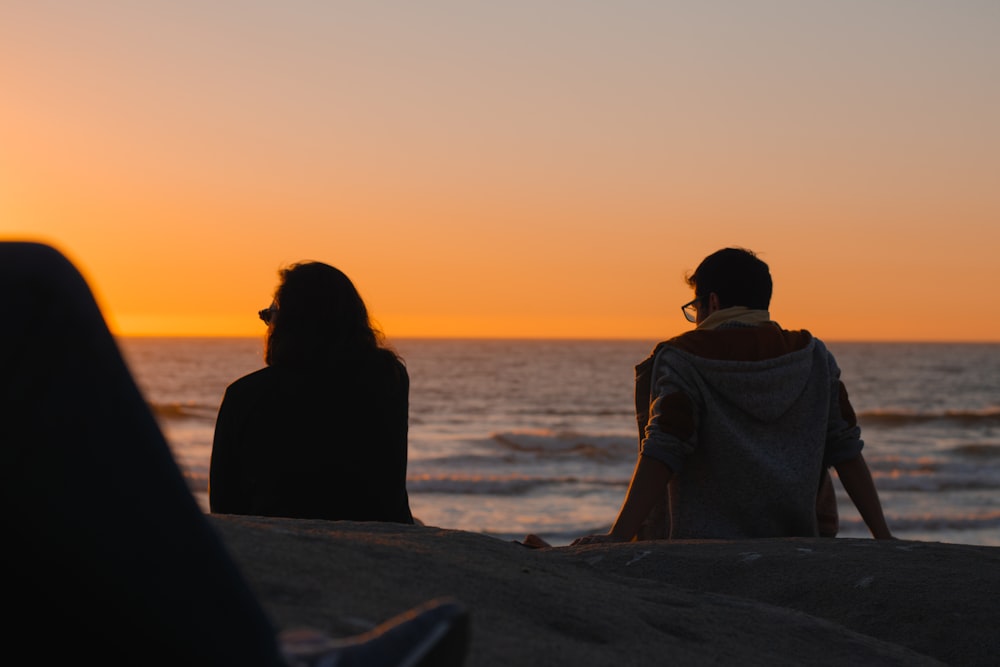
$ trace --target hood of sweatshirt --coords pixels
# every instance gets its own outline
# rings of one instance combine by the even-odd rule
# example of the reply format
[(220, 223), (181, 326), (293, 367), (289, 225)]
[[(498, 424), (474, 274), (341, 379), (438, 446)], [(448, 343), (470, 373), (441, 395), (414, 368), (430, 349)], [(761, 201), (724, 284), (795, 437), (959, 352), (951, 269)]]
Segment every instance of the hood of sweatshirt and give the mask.
[(697, 383), (696, 394), (711, 395), (717, 401), (728, 403), (756, 420), (767, 423), (780, 419), (798, 400), (813, 378), (814, 366), (823, 362), (822, 372), (827, 372), (823, 344), (805, 331), (787, 331), (772, 323), (755, 326), (740, 325), (709, 330), (696, 330), (669, 341), (661, 353), (677, 371), (684, 381)]

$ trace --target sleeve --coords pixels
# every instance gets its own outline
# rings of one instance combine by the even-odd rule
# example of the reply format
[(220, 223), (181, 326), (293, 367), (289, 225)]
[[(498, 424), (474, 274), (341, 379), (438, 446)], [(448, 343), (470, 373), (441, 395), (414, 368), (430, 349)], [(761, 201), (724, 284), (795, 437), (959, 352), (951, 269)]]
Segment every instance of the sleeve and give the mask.
[(408, 457), (408, 412), (409, 378), (405, 367), (400, 366), (400, 383), (392, 404), (392, 413), (389, 420), (390, 438), (392, 450), (394, 487), (403, 491), (403, 500), (405, 505), (405, 491)]
[(860, 436), (861, 430), (846, 388), (840, 377), (840, 370), (831, 354), (829, 358), (831, 385), (826, 444), (824, 455), (824, 466), (829, 467), (856, 458), (862, 451), (864, 444)]
[(675, 474), (683, 468), (684, 459), (697, 447), (698, 416), (694, 401), (690, 398), (690, 391), (685, 389), (676, 371), (665, 360), (654, 368), (649, 414), (640, 448), (641, 455), (651, 457), (669, 466)]
[(393, 388), (384, 404), (383, 441), (384, 455), (379, 466), (380, 470), (379, 474), (382, 491), (374, 500), (380, 507), (376, 514), (388, 520), (404, 523), (413, 523), (406, 486), (408, 455), (408, 414), (409, 378), (405, 366), (397, 360), (393, 360), (393, 374), (385, 381)]
[(236, 407), (237, 399), (233, 398), (231, 386), (226, 392), (221, 403), (216, 423), (210, 460), (209, 485), (208, 489), (210, 509), (211, 513), (224, 513), (239, 514), (246, 513), (249, 503), (243, 480), (242, 463), (239, 453), (238, 424), (239, 420)]

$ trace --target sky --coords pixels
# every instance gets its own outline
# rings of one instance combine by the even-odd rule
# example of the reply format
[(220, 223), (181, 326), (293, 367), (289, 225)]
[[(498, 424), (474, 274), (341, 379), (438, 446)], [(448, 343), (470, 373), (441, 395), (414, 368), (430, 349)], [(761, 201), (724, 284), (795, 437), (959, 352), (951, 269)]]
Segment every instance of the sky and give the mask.
[(1000, 341), (1000, 4), (994, 0), (545, 1), (121, 0), (3, 0), (0, 13), (0, 237), (54, 244), (82, 269), (116, 335), (263, 335), (256, 312), (270, 303), (280, 268), (304, 259), (328, 262), (350, 275), (386, 336), (664, 339), (688, 329), (679, 306), (693, 297), (684, 280), (704, 256), (727, 245), (753, 249), (770, 265), (775, 284), (771, 316), (786, 328), (805, 328), (827, 340)]

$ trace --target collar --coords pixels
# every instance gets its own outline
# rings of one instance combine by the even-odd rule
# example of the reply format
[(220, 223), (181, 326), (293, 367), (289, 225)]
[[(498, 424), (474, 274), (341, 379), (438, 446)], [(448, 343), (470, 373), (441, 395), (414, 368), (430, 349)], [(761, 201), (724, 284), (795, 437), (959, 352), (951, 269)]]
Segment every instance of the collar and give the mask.
[(768, 323), (773, 323), (767, 310), (752, 309), (742, 306), (735, 306), (715, 311), (699, 324), (696, 329), (714, 330), (725, 323), (738, 323), (752, 325), (758, 325)]

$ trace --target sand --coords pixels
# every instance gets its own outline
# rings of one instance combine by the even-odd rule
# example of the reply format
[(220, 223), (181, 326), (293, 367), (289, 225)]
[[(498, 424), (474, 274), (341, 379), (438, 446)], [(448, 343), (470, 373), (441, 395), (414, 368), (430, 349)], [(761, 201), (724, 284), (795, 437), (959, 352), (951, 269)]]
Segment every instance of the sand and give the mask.
[(467, 666), (591, 665), (997, 665), (1000, 661), (1000, 548), (908, 541), (877, 542), (865, 539), (778, 539), (743, 541), (646, 542), (535, 550), (480, 534), (432, 527), (211, 515), (213, 521), (279, 628), (316, 627), (337, 636), (357, 633), (430, 598), (450, 595), (471, 610), (472, 635)]

